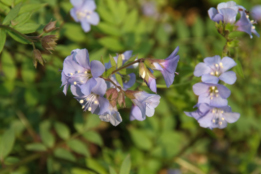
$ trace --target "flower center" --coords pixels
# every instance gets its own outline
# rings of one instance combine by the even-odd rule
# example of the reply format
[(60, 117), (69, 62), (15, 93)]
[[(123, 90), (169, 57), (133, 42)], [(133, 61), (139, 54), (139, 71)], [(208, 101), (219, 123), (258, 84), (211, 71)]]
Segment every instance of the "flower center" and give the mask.
[(99, 105), (99, 101), (96, 99), (99, 97), (95, 94), (91, 94), (89, 95), (85, 98), (79, 100), (79, 103), (82, 104), (82, 110), (83, 108), (85, 112), (87, 110), (90, 111), (94, 111), (97, 107)]
[(221, 109), (217, 108), (213, 108), (211, 111), (213, 115), (212, 122), (212, 124), (221, 126), (222, 125), (224, 124), (225, 120), (223, 116), (224, 111)]
[(90, 15), (92, 14), (92, 11), (86, 10), (82, 11), (77, 11), (76, 15), (77, 13), (77, 18), (81, 20), (81, 19), (85, 18), (90, 19)]
[(223, 67), (223, 65), (221, 61), (218, 65), (217, 63), (213, 66), (215, 67), (211, 69), (213, 70), (210, 72), (211, 75), (216, 76), (217, 76), (217, 77), (221, 75)]
[(212, 101), (213, 97), (218, 97), (219, 96), (219, 92), (217, 87), (216, 86), (212, 86), (209, 88), (209, 92), (210, 98)]

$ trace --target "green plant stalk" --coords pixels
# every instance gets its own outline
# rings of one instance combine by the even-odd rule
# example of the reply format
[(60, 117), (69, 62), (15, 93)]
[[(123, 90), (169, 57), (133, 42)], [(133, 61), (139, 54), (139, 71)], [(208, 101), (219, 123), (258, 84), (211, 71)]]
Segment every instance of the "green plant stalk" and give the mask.
[(0, 28), (3, 28), (11, 31), (21, 36), (27, 40), (30, 41), (34, 49), (35, 49), (35, 45), (33, 40), (31, 39), (30, 38), (30, 37), (25, 35), (14, 29), (13, 28), (6, 25), (1, 25), (0, 23)]
[(111, 75), (116, 73), (117, 72), (130, 66), (134, 64), (140, 62), (142, 62), (146, 59), (142, 58), (140, 59), (139, 59), (128, 64), (119, 68), (119, 69), (114, 70), (111, 74)]

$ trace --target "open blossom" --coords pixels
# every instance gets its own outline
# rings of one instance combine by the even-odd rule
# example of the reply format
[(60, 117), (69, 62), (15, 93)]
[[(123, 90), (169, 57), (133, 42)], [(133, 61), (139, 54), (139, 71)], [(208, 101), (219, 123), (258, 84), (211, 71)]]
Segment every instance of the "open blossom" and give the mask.
[(167, 87), (169, 87), (174, 81), (175, 74), (177, 66), (179, 59), (179, 55), (177, 55), (178, 51), (179, 51), (179, 47), (177, 47), (171, 54), (169, 57), (163, 60), (162, 59), (154, 60), (153, 61), (154, 69), (157, 70), (161, 71), (161, 72), (163, 76)]
[(208, 12), (210, 19), (216, 22), (221, 22), (219, 21), (226, 23), (231, 23), (231, 24), (235, 23), (237, 14), (240, 7), (235, 2), (231, 1), (227, 2), (220, 3), (218, 4), (217, 9), (216, 9), (212, 7), (208, 10)]
[(117, 107), (112, 107), (110, 104), (106, 112), (99, 116), (99, 117), (101, 120), (102, 121), (109, 122), (114, 126), (116, 126), (122, 122), (122, 119), (120, 114), (117, 109)]
[(66, 85), (65, 86), (64, 91), (65, 95), (66, 93), (69, 85), (84, 85), (87, 90), (90, 90), (90, 86), (88, 86), (88, 80), (93, 79), (93, 81), (104, 73), (105, 69), (104, 65), (100, 62), (96, 60), (94, 60), (91, 62), (89, 62), (89, 55), (87, 49), (76, 49), (72, 51), (71, 55), (67, 57), (64, 61), (63, 65), (62, 78), (62, 84)]
[(195, 94), (199, 96), (198, 100), (198, 104), (204, 103), (208, 104), (212, 106), (218, 107), (225, 106), (228, 104), (227, 98), (230, 96), (231, 92), (228, 88), (223, 85), (218, 84), (202, 83), (198, 83), (194, 85), (193, 86), (193, 90)]
[(251, 9), (251, 15), (255, 21), (261, 21), (261, 5), (258, 5), (256, 6)]
[(201, 80), (206, 83), (210, 83), (217, 84), (219, 80), (223, 81), (228, 84), (234, 84), (236, 80), (236, 76), (235, 72), (231, 71), (227, 71), (236, 65), (236, 63), (233, 59), (229, 57), (225, 57), (221, 60), (220, 56), (217, 56), (217, 55), (213, 57), (208, 57), (204, 59), (204, 63), (199, 63), (195, 68), (194, 72), (194, 76), (198, 77), (202, 76)]
[(131, 99), (134, 104), (131, 111), (130, 120), (139, 120), (141, 121), (146, 119), (146, 115), (150, 117), (154, 115), (155, 109), (158, 105), (160, 101), (160, 96), (155, 94), (150, 94), (143, 91), (142, 91), (134, 94), (135, 99)]
[(83, 29), (86, 32), (90, 31), (90, 25), (96, 25), (98, 24), (100, 20), (99, 15), (95, 12), (93, 11), (96, 9), (96, 5), (94, 1), (95, 0), (70, 0), (70, 1), (74, 7), (74, 8), (71, 9), (70, 13), (76, 22), (80, 22)]
[[(85, 112), (87, 110), (93, 113), (100, 115), (104, 114), (108, 109), (109, 105), (109, 101), (105, 98), (103, 96), (105, 95), (107, 88), (105, 81), (101, 78), (96, 78), (98, 79), (91, 79), (86, 83), (88, 84), (86, 85), (81, 85), (79, 86), (77, 85), (80, 89), (81, 94), (80, 95), (75, 92), (72, 93), (77, 96), (74, 98), (76, 98), (82, 106), (82, 108)], [(91, 88), (86, 88), (87, 85)]]
[(226, 127), (227, 125), (227, 123), (233, 123), (237, 121), (239, 119), (240, 115), (239, 113), (232, 112), (231, 107), (227, 106), (221, 107), (214, 107), (207, 104), (201, 104), (198, 106), (198, 110), (193, 112), (185, 112), (186, 115), (192, 117), (194, 117), (199, 123), (201, 127), (213, 129), (211, 128), (218, 128), (222, 129)]
[(249, 16), (243, 11), (241, 11), (240, 14), (241, 14), (241, 18), (237, 21), (236, 26), (237, 26), (237, 30), (240, 31), (245, 32), (250, 35), (250, 38), (254, 37), (252, 35), (253, 32), (256, 36), (260, 37), (259, 36), (259, 35), (255, 29), (255, 26), (253, 24), (257, 23), (256, 22), (252, 20), (252, 21), (249, 20)]

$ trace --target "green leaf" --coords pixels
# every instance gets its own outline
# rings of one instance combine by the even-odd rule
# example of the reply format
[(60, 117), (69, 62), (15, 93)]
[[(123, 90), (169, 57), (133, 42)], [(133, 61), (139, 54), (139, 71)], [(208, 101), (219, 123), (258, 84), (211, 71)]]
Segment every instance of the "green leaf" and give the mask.
[(115, 22), (113, 14), (109, 12), (109, 11), (106, 7), (102, 5), (98, 5), (97, 11), (100, 16), (103, 20), (112, 24), (115, 24)]
[(14, 80), (16, 78), (17, 70), (13, 60), (12, 61), (12, 57), (7, 51), (3, 51), (2, 56), (2, 60), (1, 65), (2, 63), (2, 69), (4, 73), (4, 76), (8, 78), (10, 80)]
[(117, 36), (115, 37), (121, 36), (121, 31), (114, 25), (112, 25), (102, 22), (101, 21), (97, 27), (104, 33), (112, 36)]
[(117, 65), (115, 60), (110, 54), (110, 61), (111, 65), (116, 67)]
[(86, 121), (85, 129), (87, 130), (97, 127), (100, 123), (101, 122), (99, 118), (100, 117), (96, 117), (98, 116), (94, 114), (89, 114)]
[(237, 65), (235, 66), (235, 70), (237, 74), (241, 76), (243, 79), (245, 78), (243, 69), (240, 61), (237, 59), (236, 61)]
[(30, 18), (32, 13), (31, 12), (27, 12), (25, 13), (24, 13), (16, 17), (12, 22), (12, 26), (17, 26), (15, 25), (20, 26), (26, 23)]
[(135, 55), (133, 56), (127, 61), (122, 65), (125, 65), (131, 63), (134, 61), (136, 61), (134, 60), (139, 58), (137, 57), (139, 56)]
[(109, 166), (109, 170), (110, 174), (117, 174), (113, 167)]
[(90, 60), (99, 60), (104, 56), (106, 52), (106, 48), (101, 48), (101, 49), (93, 51), (89, 54), (90, 58)]
[(121, 166), (120, 170), (120, 174), (129, 174), (130, 173), (131, 165), (130, 155), (127, 155), (127, 156), (124, 160)]
[(37, 11), (47, 5), (47, 3), (40, 3), (42, 4), (38, 3), (28, 3), (30, 4), (26, 4), (22, 6), (19, 12), (19, 14), (26, 13), (26, 12), (30, 12), (35, 11), (33, 12)]
[(123, 44), (119, 41), (119, 39), (112, 37), (104, 37), (98, 40), (98, 42), (103, 46), (113, 51), (120, 51), (124, 50)]
[(0, 140), (0, 159), (2, 160), (12, 151), (15, 140), (15, 133), (13, 129), (9, 129), (5, 131)]
[(85, 34), (80, 26), (80, 25), (72, 23), (67, 23), (63, 26), (65, 37), (66, 35), (68, 39), (69, 38), (71, 41), (78, 42), (85, 42), (86, 40)]
[(12, 10), (11, 8), (11, 10), (7, 15), (4, 20), (3, 23), (3, 25), (9, 25), (11, 21), (12, 20), (17, 16), (20, 10), (22, 3), (17, 4)]
[(122, 59), (123, 60), (122, 54), (119, 54), (118, 56), (117, 65), (117, 69), (122, 66), (122, 61), (123, 63)]
[(14, 2), (14, 0), (1, 0), (3, 3), (9, 6), (12, 6)]
[(20, 32), (24, 34), (32, 33), (36, 31), (40, 26), (40, 24), (32, 23), (27, 23), (23, 25), (16, 26), (13, 28)]
[(49, 130), (51, 125), (50, 126), (50, 122), (47, 120), (43, 122), (40, 125), (40, 135), (42, 140), (45, 145), (49, 147), (53, 147), (55, 139), (53, 135), (51, 134)]
[(195, 21), (194, 25), (192, 29), (193, 35), (195, 37), (201, 38), (203, 39), (205, 28), (204, 25), (205, 27), (204, 23), (200, 17), (197, 17), (196, 22)]
[(8, 6), (4, 4), (0, 1), (0, 11), (4, 14), (8, 14), (10, 10), (9, 6)]
[(149, 138), (144, 132), (144, 131), (133, 129), (130, 130), (131, 137), (135, 145), (139, 148), (144, 150), (148, 150), (151, 149), (152, 145), (152, 141)]
[(68, 127), (64, 124), (59, 122), (56, 122), (54, 125), (55, 129), (57, 133), (61, 138), (65, 140), (69, 138), (70, 136), (70, 131)]
[(107, 174), (107, 172), (103, 166), (99, 164), (96, 160), (89, 158), (87, 158), (86, 161), (86, 166), (96, 171), (100, 174)]
[(178, 20), (176, 23), (177, 34), (178, 38), (183, 39), (189, 38), (190, 33), (188, 27), (183, 20)]
[(127, 2), (125, 1), (119, 1), (118, 4), (118, 9), (115, 11), (118, 12), (119, 22), (121, 23), (125, 18), (127, 14), (128, 9)]
[(31, 42), (26, 39), (18, 34), (12, 31), (8, 30), (7, 32), (9, 36), (13, 38), (14, 40), (23, 44), (31, 44)]
[(26, 89), (25, 94), (24, 92), (24, 96), (26, 103), (30, 106), (35, 106), (38, 102), (38, 98), (37, 98), (39, 95), (38, 91), (34, 88), (29, 88), (31, 89)]
[(36, 76), (36, 71), (33, 65), (33, 63), (32, 59), (28, 58), (30, 57), (25, 57), (25, 58), (22, 64), (22, 68), (21, 72), (22, 76), (24, 82), (33, 82)]
[(135, 10), (133, 10), (126, 16), (125, 21), (129, 21), (124, 23), (123, 24), (122, 31), (124, 31), (126, 33), (134, 31), (136, 27), (136, 24), (138, 20), (138, 12), (135, 8)]
[(123, 83), (121, 75), (120, 75), (116, 73), (115, 76), (118, 83), (123, 87)]
[(79, 168), (72, 168), (71, 170), (71, 174), (90, 174), (88, 170)]
[(57, 148), (56, 150), (55, 148), (54, 155), (55, 156), (59, 158), (75, 162), (76, 160), (76, 159), (72, 153), (62, 148)]
[(4, 29), (0, 28), (0, 53), (1, 53), (4, 47), (6, 40), (6, 31)]
[(85, 139), (93, 143), (101, 146), (103, 145), (103, 141), (100, 135), (96, 132), (92, 131), (89, 131), (83, 134), (83, 135)]
[(31, 143), (33, 144), (28, 144), (25, 146), (26, 150), (33, 151), (45, 151), (48, 149), (43, 145), (45, 144), (39, 143)]
[(90, 153), (88, 149), (86, 144), (85, 144), (81, 141), (77, 139), (74, 139), (70, 140), (66, 143), (73, 151), (86, 156), (87, 157), (91, 156), (90, 155)]
[(85, 122), (82, 115), (78, 112), (77, 112), (74, 118), (74, 128), (78, 131), (76, 132), (82, 133), (84, 130), (84, 122)]
[(108, 77), (109, 77), (114, 70), (116, 70), (116, 66), (112, 66), (112, 67), (108, 69), (105, 73), (105, 76)]

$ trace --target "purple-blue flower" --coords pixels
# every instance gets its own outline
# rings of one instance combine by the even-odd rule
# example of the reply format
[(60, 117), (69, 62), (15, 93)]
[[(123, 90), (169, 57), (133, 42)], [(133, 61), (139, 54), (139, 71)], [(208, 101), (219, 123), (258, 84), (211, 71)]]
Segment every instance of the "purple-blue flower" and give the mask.
[(216, 22), (221, 22), (219, 21), (226, 23), (231, 23), (231, 24), (235, 23), (237, 14), (240, 7), (235, 2), (231, 1), (227, 2), (225, 2), (218, 4), (217, 9), (216, 9), (212, 7), (208, 10), (208, 14), (211, 20), (215, 21)]
[(259, 35), (255, 29), (255, 26), (252, 24), (255, 24), (255, 21), (251, 21), (249, 20), (249, 16), (243, 11), (240, 12), (241, 17), (237, 22), (236, 24), (238, 32), (239, 31), (245, 32), (250, 35), (250, 38), (254, 37), (252, 35), (253, 32), (256, 36), (260, 37), (259, 36)]
[(236, 65), (236, 63), (233, 59), (229, 57), (225, 57), (221, 60), (220, 56), (217, 55), (213, 57), (208, 57), (204, 59), (204, 63), (199, 63), (195, 68), (194, 72), (194, 76), (199, 77), (201, 76), (201, 80), (206, 83), (210, 83), (217, 84), (219, 80), (220, 80), (228, 84), (234, 84), (236, 80), (236, 76), (235, 72), (231, 71), (227, 71)]
[(169, 87), (174, 81), (175, 74), (178, 62), (180, 57), (177, 54), (178, 50), (179, 52), (179, 47), (177, 47), (171, 54), (169, 57), (163, 60), (158, 59), (157, 62), (155, 59), (153, 64), (155, 68), (153, 69), (157, 70), (161, 71), (161, 72), (163, 76), (167, 87)]
[(261, 21), (261, 5), (258, 5), (252, 8), (250, 14), (251, 12), (251, 15), (255, 21)]
[(122, 119), (120, 114), (117, 109), (117, 107), (113, 107), (110, 105), (109, 104), (108, 110), (106, 112), (99, 116), (100, 120), (107, 122), (109, 122), (114, 126), (116, 126), (122, 122)]
[(146, 115), (149, 117), (153, 116), (155, 111), (155, 109), (158, 105), (160, 101), (160, 96), (155, 94), (150, 94), (143, 91), (141, 91), (134, 94), (135, 99), (132, 99), (132, 102), (134, 103), (134, 107), (133, 105), (130, 116), (130, 120), (136, 120), (134, 119), (141, 121), (146, 119)]
[(100, 62), (96, 60), (93, 60), (90, 64), (89, 59), (89, 55), (87, 49), (76, 49), (72, 51), (71, 55), (67, 57), (64, 61), (63, 65), (62, 78), (62, 87), (64, 84), (64, 93), (66, 94), (69, 85), (84, 85), (89, 91), (91, 90), (88, 81), (92, 78), (94, 82), (96, 77), (97, 78), (102, 75), (105, 70), (105, 69), (104, 65)]
[(95, 12), (93, 11), (96, 9), (96, 5), (94, 1), (95, 0), (70, 0), (70, 1), (74, 7), (71, 9), (70, 13), (76, 22), (80, 22), (83, 29), (86, 32), (90, 31), (90, 25), (96, 25), (98, 24), (100, 20), (99, 15)]
[(211, 128), (218, 128), (222, 129), (226, 127), (227, 125), (227, 123), (233, 123), (237, 121), (239, 119), (240, 115), (239, 113), (233, 112), (232, 111), (230, 106), (218, 107), (214, 107), (207, 104), (200, 104), (197, 111), (189, 112), (185, 112), (186, 115), (192, 117), (194, 117), (199, 123), (201, 127), (213, 129)]
[[(73, 94), (77, 96), (74, 98), (76, 98), (82, 106), (82, 108), (85, 112), (87, 110), (93, 113), (100, 115), (104, 114), (108, 110), (109, 106), (110, 105), (108, 100), (107, 99), (103, 97), (105, 95), (107, 88), (105, 81), (101, 78), (95, 78), (97, 79), (91, 78), (93, 79), (88, 80), (86, 84), (88, 85), (76, 85), (76, 89), (80, 89), (80, 92), (76, 92)], [(85, 87), (88, 86), (88, 88)]]
[(231, 92), (228, 88), (223, 85), (218, 84), (202, 83), (195, 83), (197, 84), (193, 85), (193, 90), (195, 94), (199, 96), (198, 99), (198, 104), (204, 103), (208, 104), (212, 106), (218, 107), (227, 106), (228, 103), (227, 98), (230, 96)]
[(140, 63), (139, 66), (139, 73), (142, 79), (144, 79), (144, 80), (147, 85), (151, 90), (152, 91), (156, 93), (157, 92), (156, 79), (153, 74), (153, 70), (149, 68), (149, 69), (143, 64), (145, 63)]

